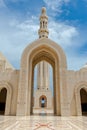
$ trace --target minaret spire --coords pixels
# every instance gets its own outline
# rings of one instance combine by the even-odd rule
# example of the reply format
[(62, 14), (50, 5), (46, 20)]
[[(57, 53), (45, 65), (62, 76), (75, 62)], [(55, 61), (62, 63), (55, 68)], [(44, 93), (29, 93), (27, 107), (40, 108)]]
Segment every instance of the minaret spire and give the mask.
[(42, 10), (40, 18), (40, 28), (38, 32), (39, 36), (39, 38), (46, 37), (44, 38), (48, 38), (48, 36), (49, 32), (47, 28), (48, 22), (48, 16), (46, 14), (46, 8), (44, 7), (42, 7)]

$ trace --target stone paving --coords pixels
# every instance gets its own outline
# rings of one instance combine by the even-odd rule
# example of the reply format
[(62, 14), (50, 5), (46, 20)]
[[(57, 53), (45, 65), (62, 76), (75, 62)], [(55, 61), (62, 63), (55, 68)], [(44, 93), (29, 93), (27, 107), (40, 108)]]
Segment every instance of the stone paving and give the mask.
[(86, 116), (80, 117), (82, 116), (78, 117), (67, 117), (51, 116), (29, 116), (25, 117), (9, 116), (0, 116), (0, 130), (87, 130), (87, 118)]

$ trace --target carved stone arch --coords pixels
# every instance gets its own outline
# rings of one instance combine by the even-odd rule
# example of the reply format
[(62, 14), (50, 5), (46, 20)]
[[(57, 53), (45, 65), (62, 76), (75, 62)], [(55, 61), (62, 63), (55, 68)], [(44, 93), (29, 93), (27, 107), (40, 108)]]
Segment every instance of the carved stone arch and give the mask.
[[(21, 59), (21, 67), (25, 65), (27, 65), (28, 59), (29, 61), (29, 56), (32, 52), (33, 50), (40, 47), (41, 46), (45, 46), (52, 50), (54, 50), (54, 52), (56, 52), (58, 56), (60, 63), (59, 63), (61, 68), (63, 68), (67, 69), (67, 65), (66, 56), (63, 50), (58, 44), (51, 40), (47, 38), (43, 38), (39, 39), (30, 44), (24, 49)], [(27, 64), (24, 64), (24, 60), (26, 63)]]
[(76, 108), (77, 116), (81, 116), (82, 115), (81, 106), (80, 92), (80, 91), (82, 88), (87, 91), (87, 82), (82, 81), (84, 82), (80, 82), (76, 85), (75, 89), (75, 93), (76, 103)]
[(0, 91), (4, 88), (6, 88), (7, 92), (6, 103), (5, 111), (5, 115), (10, 115), (11, 110), (11, 106), (12, 94), (12, 88), (11, 84), (6, 81), (0, 81)]
[[(69, 112), (64, 112), (68, 109), (66, 109), (67, 105), (67, 89), (63, 89), (66, 88), (66, 72), (67, 66), (66, 57), (64, 52), (60, 46), (54, 42), (49, 39), (45, 38), (41, 38), (26, 47), (22, 55), (21, 62), (20, 78), (18, 92), (18, 98), (17, 111), (17, 115), (30, 115), (31, 111), (32, 97), (31, 98), (32, 92), (32, 91), (33, 69), (36, 64), (42, 60), (45, 60), (51, 64), (54, 69), (54, 73), (55, 77), (54, 79), (55, 93), (55, 112), (56, 115), (63, 115)], [(23, 109), (20, 111), (21, 107)], [(60, 99), (61, 96), (61, 101)], [(63, 90), (65, 91), (62, 91)]]
[[(31, 68), (27, 68), (30, 69), (27, 71), (31, 70), (33, 70), (29, 72), (31, 72), (29, 75), (30, 79), (29, 77), (29, 81), (32, 81), (33, 79), (33, 74), (35, 65), (42, 60), (44, 60), (48, 62), (48, 63), (52, 65), (53, 69), (53, 75), (55, 75), (54, 78), (55, 76), (54, 81), (54, 94), (55, 92), (54, 97), (55, 95), (54, 100), (55, 98), (54, 102), (55, 100), (54, 113), (60, 115), (61, 115), (60, 108), (60, 93), (59, 95), (60, 91), (60, 86), (59, 88), (60, 84), (59, 86), (60, 82), (59, 79), (55, 78), (58, 77), (59, 77), (60, 73), (59, 75), (59, 62), (57, 53), (51, 48), (49, 47), (51, 46), (41, 45), (40, 46), (36, 48), (33, 50), (32, 51), (30, 55), (29, 62), (30, 63), (33, 65), (29, 67)], [(34, 82), (29, 83), (31, 87), (32, 92), (33, 92), (32, 87), (33, 89), (33, 85), (32, 83)], [(31, 97), (28, 97), (28, 101), (30, 99), (31, 101), (32, 97), (32, 94)], [(31, 113), (32, 113), (32, 106), (30, 109)], [(56, 109), (58, 109), (58, 112), (57, 111)], [(58, 96), (55, 96), (56, 95)], [(58, 105), (58, 108), (57, 107)], [(29, 108), (28, 109), (29, 111)]]
[(44, 98), (46, 102), (45, 103), (45, 107), (47, 107), (47, 97), (45, 95), (41, 95), (39, 98), (39, 105), (41, 108), (41, 102), (42, 98)]

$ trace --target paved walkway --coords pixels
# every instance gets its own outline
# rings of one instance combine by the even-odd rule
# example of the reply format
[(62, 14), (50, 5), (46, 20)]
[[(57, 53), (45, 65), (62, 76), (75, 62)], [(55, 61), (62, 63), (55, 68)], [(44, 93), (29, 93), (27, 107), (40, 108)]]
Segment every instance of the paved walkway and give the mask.
[(0, 130), (87, 130), (87, 117), (83, 116), (85, 117), (65, 117), (49, 116), (32, 116), (24, 117), (8, 116), (0, 116)]

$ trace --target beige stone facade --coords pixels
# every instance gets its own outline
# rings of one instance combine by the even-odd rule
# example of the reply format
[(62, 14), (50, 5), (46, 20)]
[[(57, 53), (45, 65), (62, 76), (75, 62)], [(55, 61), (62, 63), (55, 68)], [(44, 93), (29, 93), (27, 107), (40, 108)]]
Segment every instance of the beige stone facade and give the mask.
[[(77, 71), (69, 70), (67, 70), (67, 61), (66, 56), (62, 48), (56, 43), (48, 38), (49, 30), (48, 32), (47, 26), (48, 18), (46, 15), (46, 10), (44, 7), (42, 10), (42, 14), (40, 18), (40, 22), (39, 39), (38, 39), (27, 46), (24, 50), (21, 59), (20, 71), (13, 68), (2, 54), (0, 54), (0, 114), (8, 115), (27, 116), (33, 114), (33, 91), (34, 73), (34, 69), (35, 65), (41, 61), (45, 61), (52, 65), (53, 71), (53, 88), (54, 92), (53, 103), (54, 101), (53, 107), (53, 111), (54, 115), (61, 116), (80, 116), (84, 113), (87, 113), (87, 65), (85, 66), (81, 69)], [(43, 95), (43, 92), (40, 94)], [(4, 113), (2, 111), (3, 109)]]

